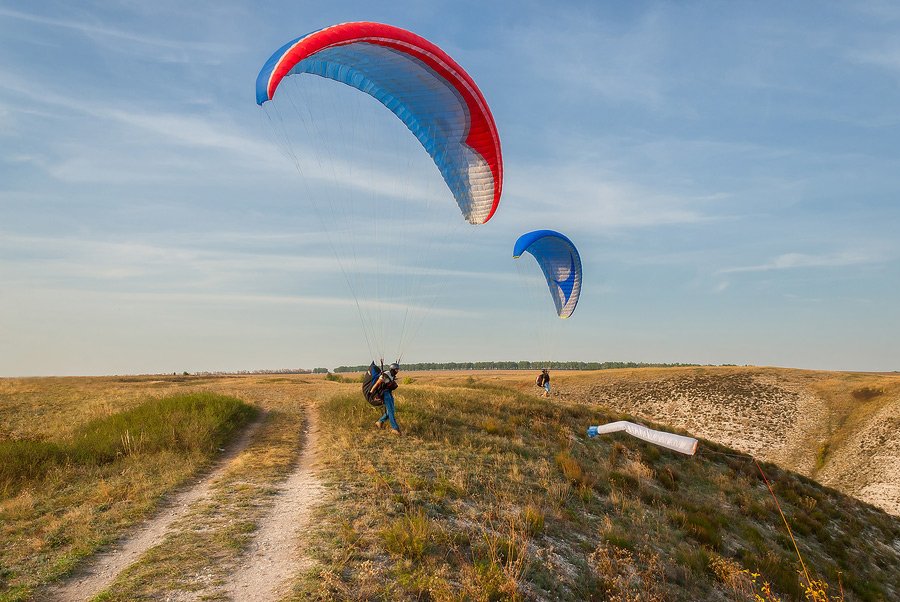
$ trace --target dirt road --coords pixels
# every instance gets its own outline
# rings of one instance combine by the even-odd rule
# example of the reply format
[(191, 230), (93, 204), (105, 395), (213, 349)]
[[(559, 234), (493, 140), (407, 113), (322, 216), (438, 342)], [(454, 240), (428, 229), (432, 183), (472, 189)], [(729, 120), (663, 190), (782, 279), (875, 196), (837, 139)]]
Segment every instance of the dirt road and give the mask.
[[(226, 525), (235, 522), (233, 508), (220, 500), (224, 492), (250, 488), (255, 491), (252, 504), (257, 510), (239, 520), (251, 520), (256, 525), (249, 540), (235, 559), (209, 559), (210, 573), (198, 576), (192, 583), (160, 589), (148, 593), (151, 599), (187, 601), (227, 597), (234, 602), (265, 602), (277, 600), (289, 591), (294, 581), (313, 562), (304, 552), (304, 535), (316, 506), (323, 500), (325, 490), (317, 475), (316, 456), (318, 429), (316, 403), (329, 395), (329, 387), (320, 381), (298, 389), (296, 381), (277, 390), (270, 386), (254, 387), (247, 379), (216, 383), (214, 390), (257, 404), (262, 410), (258, 418), (244, 429), (220, 455), (210, 469), (163, 502), (159, 511), (109, 549), (92, 557), (69, 579), (41, 593), (39, 599), (63, 602), (85, 602), (105, 592), (117, 592), (120, 597), (127, 587), (140, 592), (138, 576), (149, 557), (176, 556), (174, 541), (188, 533), (220, 528), (214, 520), (201, 518), (221, 509), (218, 523)], [(302, 425), (301, 445), (286, 475), (253, 483), (240, 480), (250, 473), (246, 466), (272, 450), (271, 440), (283, 426), (272, 421), (273, 416), (286, 416), (289, 411), (299, 416), (293, 420)]]

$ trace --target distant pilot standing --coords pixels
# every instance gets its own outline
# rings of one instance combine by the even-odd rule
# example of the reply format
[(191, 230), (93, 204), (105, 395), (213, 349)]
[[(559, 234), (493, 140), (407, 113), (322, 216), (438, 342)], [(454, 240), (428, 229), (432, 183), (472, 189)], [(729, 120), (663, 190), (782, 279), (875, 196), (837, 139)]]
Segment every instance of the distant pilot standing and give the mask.
[(537, 377), (536, 383), (539, 387), (543, 387), (544, 389), (543, 397), (548, 397), (550, 393), (550, 378), (547, 369), (543, 369), (541, 374)]

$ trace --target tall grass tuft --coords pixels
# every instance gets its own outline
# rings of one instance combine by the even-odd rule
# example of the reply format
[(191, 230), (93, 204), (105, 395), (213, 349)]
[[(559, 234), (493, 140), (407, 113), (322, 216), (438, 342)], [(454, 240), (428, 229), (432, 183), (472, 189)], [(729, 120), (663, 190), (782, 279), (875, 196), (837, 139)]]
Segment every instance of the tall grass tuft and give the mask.
[(421, 559), (430, 551), (432, 544), (431, 540), (435, 529), (434, 524), (427, 514), (421, 510), (416, 510), (404, 514), (400, 519), (391, 523), (384, 528), (381, 534), (386, 549), (391, 552), (415, 561)]
[(89, 422), (74, 435), (74, 446), (93, 462), (100, 463), (133, 453), (150, 454), (166, 451), (197, 451), (208, 454), (223, 444), (227, 436), (236, 426), (249, 420), (255, 413), (254, 408), (233, 398), (209, 393), (198, 393), (190, 395), (154, 400), (131, 410)]
[(0, 441), (0, 500), (14, 493), (25, 483), (42, 478), (50, 470), (58, 466), (65, 465), (71, 456), (73, 450), (54, 442), (34, 441)]
[(149, 401), (130, 410), (91, 421), (63, 440), (57, 442), (39, 441), (0, 441), (0, 499), (12, 496), (28, 484), (44, 478), (49, 471), (69, 467), (98, 467), (126, 457), (147, 456), (163, 452), (188, 452), (207, 455), (223, 444), (229, 434), (235, 427), (248, 421), (257, 412), (254, 408), (234, 398), (208, 393), (199, 393)]

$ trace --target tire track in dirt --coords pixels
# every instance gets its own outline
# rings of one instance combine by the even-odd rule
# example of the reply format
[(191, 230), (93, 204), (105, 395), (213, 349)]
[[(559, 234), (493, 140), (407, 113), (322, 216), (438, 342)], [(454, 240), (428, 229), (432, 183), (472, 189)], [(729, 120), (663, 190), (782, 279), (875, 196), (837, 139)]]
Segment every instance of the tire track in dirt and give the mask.
[(49, 590), (50, 599), (60, 602), (81, 602), (89, 600), (114, 583), (120, 573), (139, 559), (145, 552), (161, 543), (169, 532), (169, 528), (174, 521), (185, 516), (194, 504), (210, 495), (212, 483), (224, 475), (230, 464), (248, 445), (266, 418), (267, 412), (260, 411), (259, 416), (244, 429), (240, 436), (228, 445), (216, 461), (212, 469), (193, 486), (177, 494), (153, 517), (140, 526), (137, 531), (113, 545), (111, 549), (93, 557), (86, 566), (65, 582)]
[(304, 447), (300, 459), (291, 475), (283, 482), (275, 499), (275, 505), (267, 515), (239, 567), (233, 572), (224, 588), (233, 602), (270, 602), (276, 600), (287, 592), (293, 579), (301, 572), (312, 565), (312, 561), (298, 547), (298, 538), (309, 525), (313, 507), (321, 498), (324, 488), (315, 470), (317, 456), (318, 422), (315, 407), (309, 410)]

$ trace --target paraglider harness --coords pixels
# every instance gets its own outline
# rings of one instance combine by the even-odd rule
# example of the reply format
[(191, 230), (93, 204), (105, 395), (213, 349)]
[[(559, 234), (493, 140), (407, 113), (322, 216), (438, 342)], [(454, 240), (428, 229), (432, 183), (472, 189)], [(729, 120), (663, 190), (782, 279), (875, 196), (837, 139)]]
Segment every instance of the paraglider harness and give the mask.
[(379, 368), (373, 360), (363, 379), (362, 388), (362, 392), (368, 403), (374, 407), (378, 407), (384, 405), (384, 391), (394, 391), (398, 386), (392, 375), (383, 379), (376, 388), (372, 390), (373, 385), (383, 373), (389, 375), (389, 372)]
[(543, 387), (548, 379), (549, 381), (549, 376), (543, 370), (536, 378), (535, 383), (537, 387)]

